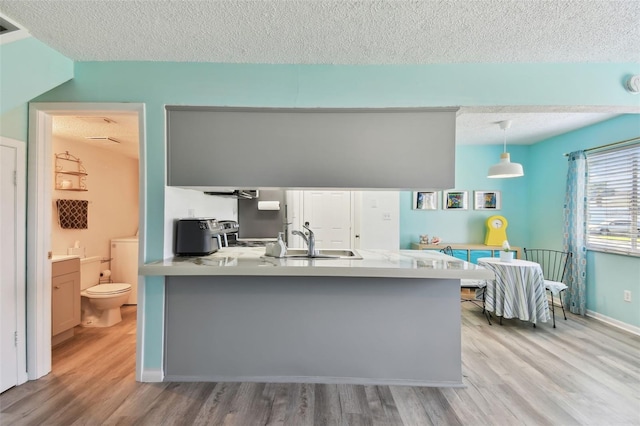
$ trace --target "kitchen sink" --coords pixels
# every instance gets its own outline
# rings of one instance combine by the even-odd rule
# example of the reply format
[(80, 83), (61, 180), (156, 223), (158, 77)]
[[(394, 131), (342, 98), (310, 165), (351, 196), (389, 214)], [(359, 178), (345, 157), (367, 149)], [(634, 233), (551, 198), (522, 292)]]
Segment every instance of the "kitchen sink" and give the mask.
[(342, 259), (361, 260), (362, 258), (355, 250), (347, 249), (316, 249), (317, 254), (313, 256), (308, 256), (308, 250), (304, 248), (288, 248), (285, 257), (288, 258), (299, 258), (322, 259)]

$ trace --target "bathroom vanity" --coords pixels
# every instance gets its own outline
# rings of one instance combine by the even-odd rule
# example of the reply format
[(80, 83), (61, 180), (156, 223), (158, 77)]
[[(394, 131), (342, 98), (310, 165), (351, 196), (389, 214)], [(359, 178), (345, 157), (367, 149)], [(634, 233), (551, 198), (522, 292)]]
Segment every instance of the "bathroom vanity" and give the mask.
[(462, 384), (461, 365), (460, 278), (491, 279), (494, 273), (475, 265), (438, 253), (414, 251), (357, 250), (362, 259), (317, 259), (264, 257), (264, 248), (224, 248), (211, 255), (202, 257), (178, 257), (144, 265), (139, 269), (142, 275), (166, 275), (165, 370), (165, 381), (244, 381), (377, 384), (405, 384), (425, 386), (458, 386)]
[(51, 291), (52, 311), (52, 347), (74, 336), (74, 327), (80, 324), (81, 316), (80, 273), (80, 260), (79, 256), (72, 255), (54, 256), (52, 260), (52, 287)]

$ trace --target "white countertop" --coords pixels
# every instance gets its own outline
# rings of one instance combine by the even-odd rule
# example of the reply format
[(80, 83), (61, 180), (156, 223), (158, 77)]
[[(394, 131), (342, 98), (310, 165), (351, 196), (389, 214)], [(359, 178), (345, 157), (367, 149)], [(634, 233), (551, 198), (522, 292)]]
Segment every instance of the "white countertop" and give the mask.
[(357, 250), (363, 259), (354, 260), (348, 259), (308, 259), (276, 258), (264, 256), (265, 251), (263, 247), (253, 248), (225, 247), (211, 255), (199, 257), (175, 257), (145, 264), (139, 268), (140, 275), (150, 276), (197, 276), (214, 275), (237, 276), (312, 276), (369, 277), (426, 278), (465, 279), (494, 279), (494, 273), (488, 269), (433, 251), (409, 250)]
[(78, 255), (52, 255), (52, 262), (58, 262), (76, 258), (80, 258), (80, 256)]

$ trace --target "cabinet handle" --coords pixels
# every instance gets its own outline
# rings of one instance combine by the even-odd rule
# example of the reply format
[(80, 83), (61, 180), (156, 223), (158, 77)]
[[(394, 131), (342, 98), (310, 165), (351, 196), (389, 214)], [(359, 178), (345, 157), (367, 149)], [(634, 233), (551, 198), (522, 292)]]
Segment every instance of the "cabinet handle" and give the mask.
[(54, 287), (56, 290), (62, 288), (59, 286), (54, 286)]

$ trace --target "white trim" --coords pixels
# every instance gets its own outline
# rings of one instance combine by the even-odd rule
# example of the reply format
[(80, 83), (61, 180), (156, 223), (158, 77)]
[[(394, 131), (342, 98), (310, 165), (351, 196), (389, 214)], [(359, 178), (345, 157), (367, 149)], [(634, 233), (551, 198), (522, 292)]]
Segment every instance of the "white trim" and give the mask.
[[(144, 318), (145, 294), (145, 277), (138, 275), (137, 292), (137, 309), (136, 316), (137, 314), (136, 331), (136, 370), (135, 375), (136, 381), (144, 382), (145, 375), (143, 362), (144, 358), (144, 350), (143, 339), (145, 328)], [(145, 258), (140, 256), (143, 255), (141, 248), (143, 244), (139, 244), (139, 260)], [(143, 241), (140, 238), (139, 241)]]
[(51, 175), (52, 171), (51, 152), (51, 117), (44, 112), (30, 107), (29, 116), (29, 134), (30, 148), (28, 152), (28, 180), (30, 189), (27, 194), (27, 305), (26, 309), (27, 331), (27, 369), (29, 380), (35, 380), (51, 372), (51, 271), (48, 253), (50, 249), (51, 221)]
[(3, 45), (31, 37), (31, 36), (26, 30), (20, 29), (5, 34), (0, 37), (0, 45)]
[[(146, 254), (145, 221), (147, 208), (145, 151), (146, 142), (145, 105), (140, 103), (31, 103), (29, 113), (28, 180), (29, 184), (27, 218), (27, 302), (26, 306), (27, 332), (27, 370), (30, 381), (37, 379), (51, 372), (51, 269), (48, 254), (51, 246), (52, 164), (51, 134), (52, 130), (52, 116), (57, 115), (76, 114), (80, 111), (133, 111), (138, 113), (139, 144), (140, 148), (139, 169), (139, 265)], [(141, 296), (142, 302), (138, 304), (137, 313), (138, 322), (137, 327), (136, 378), (142, 377), (142, 344), (144, 325), (144, 296)]]
[[(26, 261), (25, 256), (18, 255), (16, 259), (16, 316), (17, 322), (16, 326), (17, 338), (17, 384), (19, 385), (27, 381), (26, 344)], [(16, 149), (16, 221), (23, 224), (26, 223), (26, 142), (0, 136), (0, 144)], [(16, 245), (15, 249), (16, 253), (25, 253), (26, 241), (26, 230), (24, 225), (16, 226)]]
[[(138, 246), (138, 266), (145, 263), (146, 255), (146, 235), (147, 189), (146, 172), (147, 168), (146, 155), (146, 113), (144, 104), (133, 104), (138, 106), (139, 154), (139, 163), (138, 167), (139, 173), (138, 181), (139, 185), (139, 221), (138, 230), (139, 242), (141, 242)], [(144, 355), (145, 305), (145, 280), (143, 276), (138, 276), (136, 339), (136, 369), (135, 376), (137, 381), (142, 381), (144, 365), (143, 366)]]
[(586, 315), (600, 321), (612, 326), (618, 328), (636, 335), (640, 336), (640, 327), (634, 326), (615, 319), (599, 313), (590, 310), (586, 310)]
[(149, 369), (142, 372), (141, 376), (139, 381), (149, 383), (156, 383), (163, 382), (164, 378), (163, 370), (159, 369)]
[(0, 45), (8, 44), (26, 38), (31, 37), (30, 33), (26, 30), (20, 25), (5, 15), (0, 12), (0, 17), (8, 22), (18, 28), (18, 29), (8, 33), (6, 33), (0, 36)]
[(361, 234), (362, 201), (363, 195), (362, 191), (352, 191), (352, 219), (351, 242), (351, 247), (357, 249), (361, 249), (361, 240), (362, 232)]

